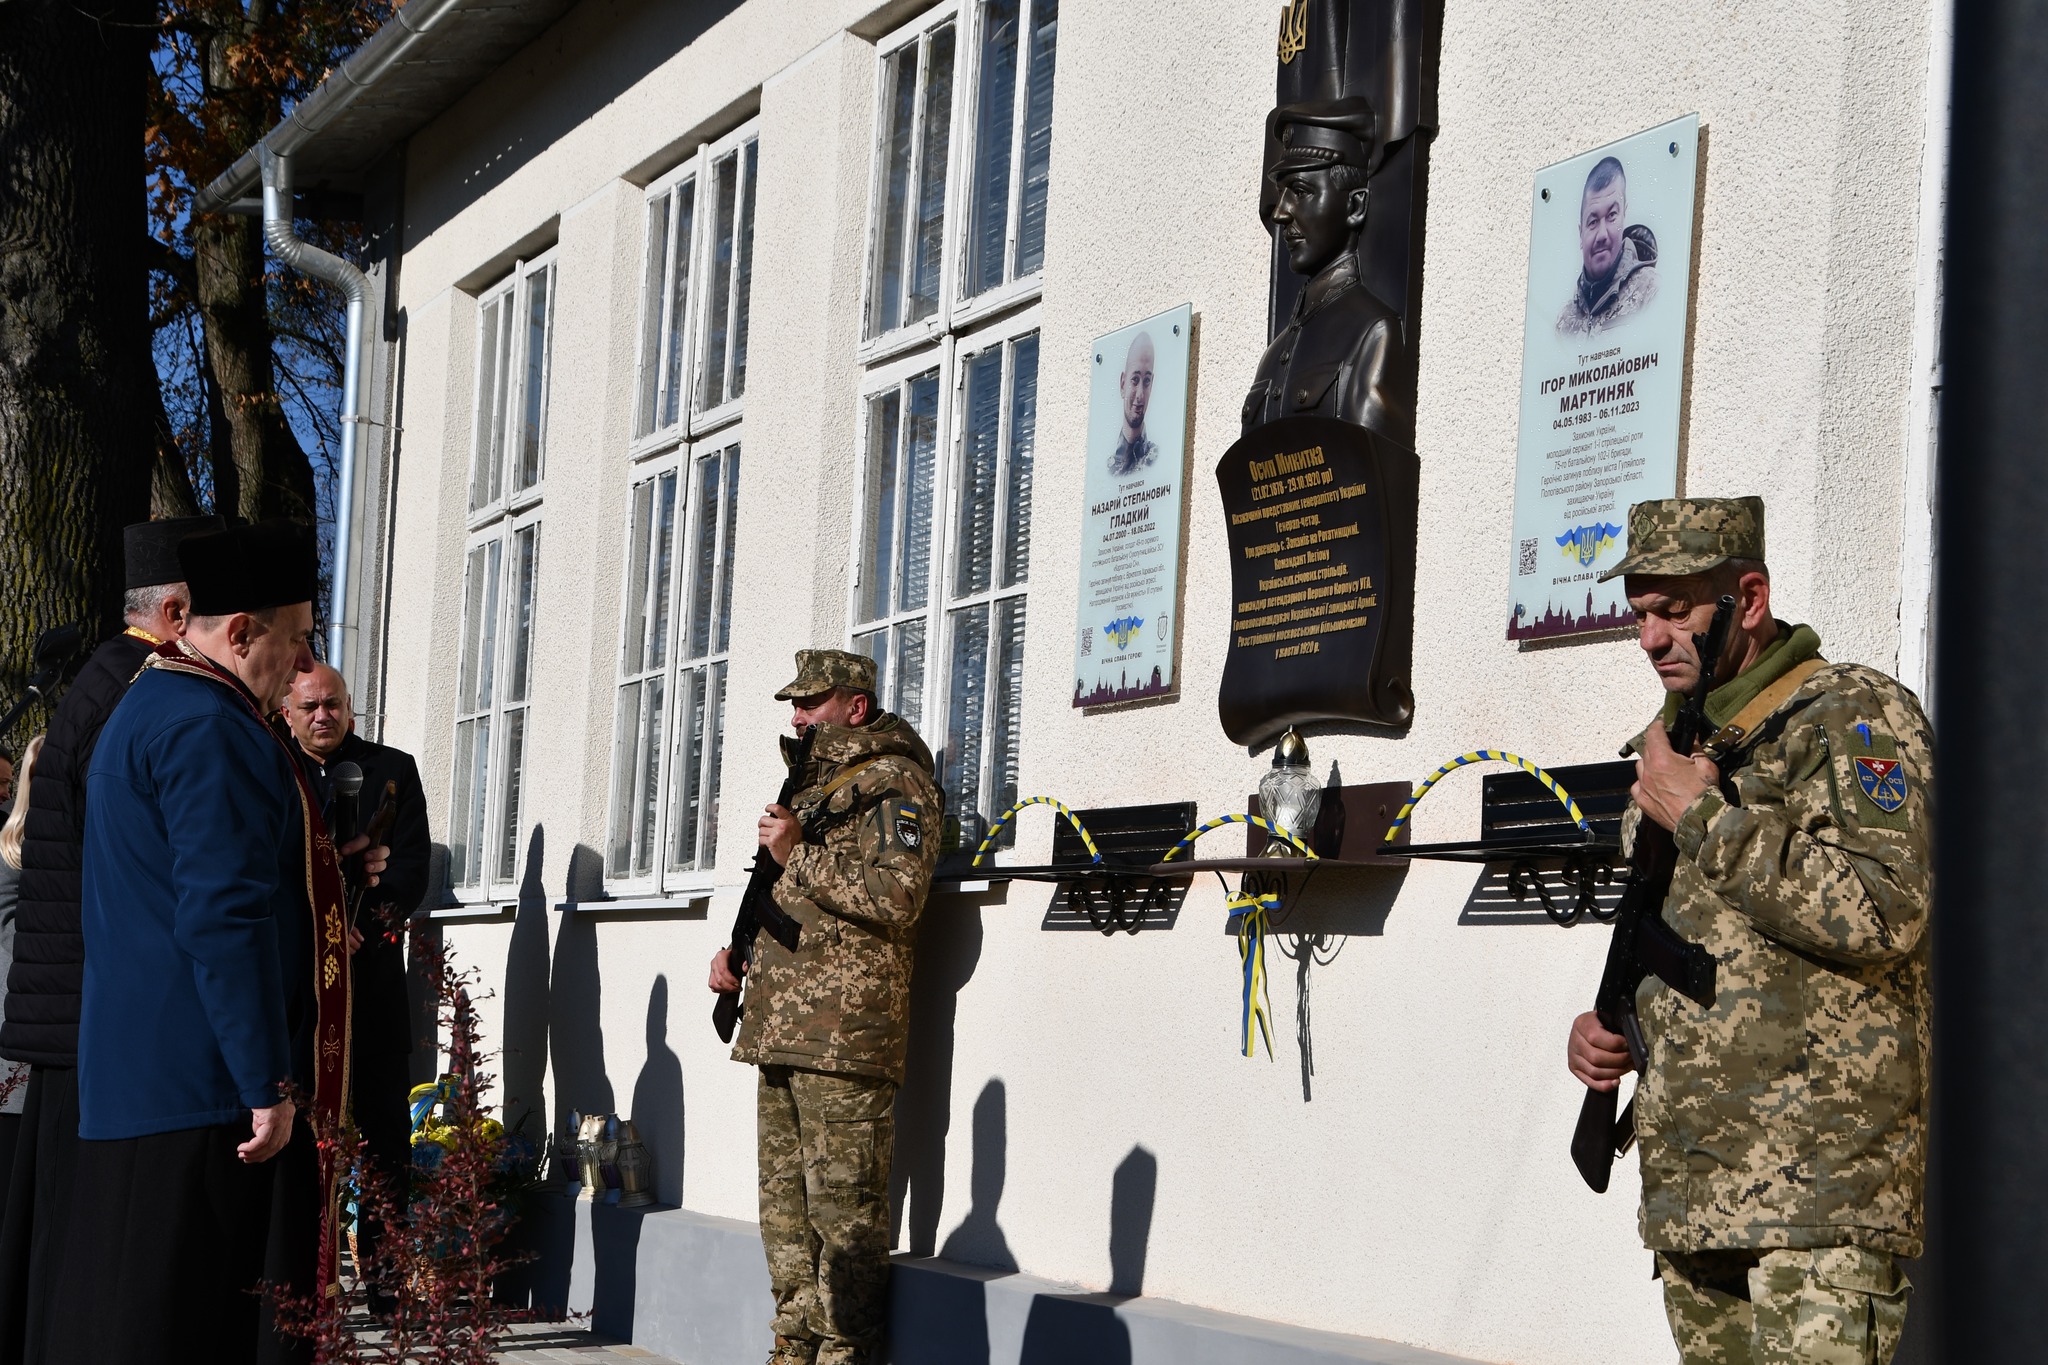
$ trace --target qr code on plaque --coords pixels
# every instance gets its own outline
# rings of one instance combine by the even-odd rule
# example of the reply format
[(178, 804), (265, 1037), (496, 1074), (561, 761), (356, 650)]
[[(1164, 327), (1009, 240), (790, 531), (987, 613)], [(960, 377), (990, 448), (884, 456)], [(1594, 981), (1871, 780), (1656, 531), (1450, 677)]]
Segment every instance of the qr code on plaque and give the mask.
[(1080, 653), (1085, 656), (1092, 654), (1092, 641), (1093, 631), (1084, 627), (1080, 633)]
[(1535, 574), (1537, 570), (1539, 538), (1530, 538), (1519, 541), (1518, 568), (1518, 576), (1527, 576)]

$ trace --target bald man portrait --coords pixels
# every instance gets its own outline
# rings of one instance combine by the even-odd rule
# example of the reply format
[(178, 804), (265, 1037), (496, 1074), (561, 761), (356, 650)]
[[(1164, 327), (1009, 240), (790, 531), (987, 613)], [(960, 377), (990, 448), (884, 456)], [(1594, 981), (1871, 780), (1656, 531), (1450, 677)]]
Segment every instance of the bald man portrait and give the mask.
[(1122, 408), (1122, 419), (1118, 442), (1110, 458), (1110, 472), (1113, 477), (1124, 478), (1153, 464), (1158, 456), (1157, 445), (1146, 436), (1145, 423), (1153, 388), (1156, 348), (1148, 333), (1140, 332), (1131, 342), (1119, 379)]
[[(355, 926), (364, 940), (354, 959), (352, 1073), (354, 1114), (371, 1168), (394, 1180), (404, 1177), (410, 1161), (408, 1095), (411, 1084), (412, 1021), (407, 992), (404, 927), (424, 897), (429, 874), (430, 834), (421, 781), (413, 757), (400, 750), (356, 736), (353, 709), (345, 681), (335, 669), (323, 663), (294, 679), (283, 711), (301, 759), (331, 823), (333, 816), (333, 769), (350, 761), (363, 771), (359, 819), (366, 824), (382, 799), (387, 781), (396, 783), (396, 820), (386, 841), (391, 857), (379, 883), (364, 898)], [(364, 1260), (374, 1256), (378, 1229), (366, 1225), (359, 1234)], [(373, 1295), (373, 1310), (389, 1307)]]

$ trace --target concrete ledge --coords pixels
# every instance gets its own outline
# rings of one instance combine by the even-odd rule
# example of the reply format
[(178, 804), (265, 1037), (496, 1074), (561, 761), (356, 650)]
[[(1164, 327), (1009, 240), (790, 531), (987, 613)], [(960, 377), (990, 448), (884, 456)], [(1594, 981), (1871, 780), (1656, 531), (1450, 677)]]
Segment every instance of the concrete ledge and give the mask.
[[(891, 1287), (892, 1340), (884, 1358), (889, 1365), (1478, 1365), (1466, 1359), (1373, 1339), (1290, 1326), (1156, 1299), (1102, 1295), (1038, 1277), (922, 1257), (896, 1256)], [(689, 1365), (761, 1365), (771, 1346), (772, 1299), (756, 1224), (670, 1208), (619, 1209), (549, 1193), (532, 1197), (521, 1242), (541, 1258), (507, 1288), (521, 1304), (591, 1314), (593, 1328)]]

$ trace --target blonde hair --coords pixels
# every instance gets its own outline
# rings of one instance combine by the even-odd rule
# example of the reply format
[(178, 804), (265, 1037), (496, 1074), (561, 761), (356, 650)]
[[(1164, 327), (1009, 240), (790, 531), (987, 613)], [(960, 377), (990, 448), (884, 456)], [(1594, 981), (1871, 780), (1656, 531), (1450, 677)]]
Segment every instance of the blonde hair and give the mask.
[(14, 791), (13, 806), (0, 833), (0, 858), (17, 871), (22, 867), (22, 851), (29, 800), (30, 781), (45, 735), (38, 734), (30, 740), (20, 759)]

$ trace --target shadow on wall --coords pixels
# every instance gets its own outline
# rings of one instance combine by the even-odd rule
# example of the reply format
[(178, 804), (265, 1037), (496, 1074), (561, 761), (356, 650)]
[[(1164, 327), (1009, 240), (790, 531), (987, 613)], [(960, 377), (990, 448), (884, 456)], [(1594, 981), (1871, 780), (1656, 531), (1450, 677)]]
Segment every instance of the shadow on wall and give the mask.
[[(916, 947), (905, 1079), (895, 1104), (896, 1148), (892, 1170), (893, 1246), (918, 1255), (932, 1255), (935, 1248), (945, 1186), (946, 1148), (950, 1125), (957, 998), (976, 970), (983, 943), (982, 906), (973, 904), (921, 916)], [(980, 1108), (978, 1104), (975, 1145), (977, 1173), (981, 1164)], [(998, 1128), (1001, 1122), (1000, 1080), (990, 1083), (997, 1090)]]
[(970, 1208), (960, 1225), (948, 1236), (939, 1254), (946, 1259), (1008, 1271), (1018, 1270), (997, 1216), (1006, 1178), (1006, 1086), (1000, 1078), (990, 1079), (975, 1103), (972, 1124), (972, 1163), (970, 1175)]
[(651, 987), (646, 1015), (645, 1062), (635, 1083), (627, 1116), (632, 1120), (652, 1159), (655, 1198), (658, 1203), (680, 1205), (684, 1156), (684, 1087), (680, 1059), (667, 1043), (669, 984), (665, 974), (657, 975)]
[(541, 875), (544, 847), (543, 829), (537, 825), (530, 840), (505, 967), (502, 1024), (502, 1099), (507, 1130), (523, 1132), (538, 1145), (550, 1132), (544, 1090), (547, 1064), (549, 975), (548, 906)]
[(1129, 1330), (1116, 1313), (1117, 1305), (1141, 1294), (1157, 1185), (1157, 1158), (1141, 1145), (1133, 1147), (1113, 1176), (1109, 1247), (1111, 1276), (1108, 1294), (1042, 1295), (1035, 1297), (1027, 1320), (1018, 1365), (1129, 1365), (1132, 1358)]

